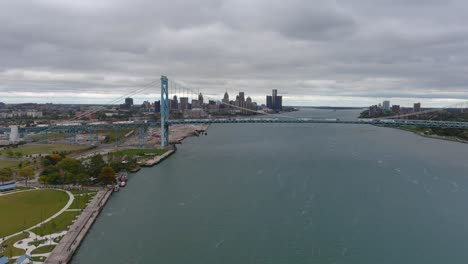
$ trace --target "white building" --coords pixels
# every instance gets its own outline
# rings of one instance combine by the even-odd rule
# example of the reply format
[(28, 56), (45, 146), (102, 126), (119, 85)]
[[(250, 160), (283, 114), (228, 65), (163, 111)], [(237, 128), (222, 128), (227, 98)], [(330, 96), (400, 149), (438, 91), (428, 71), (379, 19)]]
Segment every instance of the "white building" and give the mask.
[(20, 139), (19, 134), (19, 127), (17, 126), (10, 126), (10, 132), (9, 139), (9, 143), (13, 144), (18, 143)]

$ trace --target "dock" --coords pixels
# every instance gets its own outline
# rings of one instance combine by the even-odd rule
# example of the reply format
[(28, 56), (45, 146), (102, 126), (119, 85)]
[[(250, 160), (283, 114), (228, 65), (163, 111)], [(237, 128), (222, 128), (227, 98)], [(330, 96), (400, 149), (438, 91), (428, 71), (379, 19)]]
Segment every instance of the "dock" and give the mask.
[(59, 243), (50, 254), (45, 263), (48, 264), (64, 264), (69, 263), (71, 259), (94, 222), (102, 209), (108, 200), (112, 193), (112, 189), (101, 189), (83, 211)]
[(162, 155), (154, 157), (153, 159), (148, 160), (144, 163), (141, 165), (144, 167), (151, 167), (156, 165), (171, 155), (177, 150), (174, 148), (169, 150)]

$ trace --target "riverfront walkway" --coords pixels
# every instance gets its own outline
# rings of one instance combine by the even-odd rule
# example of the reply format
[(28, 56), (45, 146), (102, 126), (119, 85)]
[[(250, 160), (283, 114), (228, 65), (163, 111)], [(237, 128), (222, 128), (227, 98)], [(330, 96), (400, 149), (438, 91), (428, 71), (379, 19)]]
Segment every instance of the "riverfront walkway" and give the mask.
[(112, 190), (104, 189), (106, 190), (100, 190), (82, 213), (75, 222), (60, 242), (51, 253), (45, 263), (56, 264), (64, 264), (70, 262), (71, 259), (74, 253), (89, 230), (103, 207), (109, 198), (112, 193)]

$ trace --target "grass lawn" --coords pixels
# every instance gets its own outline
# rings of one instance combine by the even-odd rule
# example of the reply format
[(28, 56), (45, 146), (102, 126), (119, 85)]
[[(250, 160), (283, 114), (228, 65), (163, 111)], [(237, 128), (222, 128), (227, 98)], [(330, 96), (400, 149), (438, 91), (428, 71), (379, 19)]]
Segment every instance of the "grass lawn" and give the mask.
[(39, 227), (33, 228), (32, 232), (38, 235), (43, 236), (54, 233), (66, 230), (71, 225), (73, 221), (81, 212), (77, 211), (66, 211), (64, 212), (54, 219), (46, 223)]
[(90, 193), (90, 196), (92, 192), (93, 194), (93, 195), (98, 192), (94, 190), (88, 190), (84, 189), (80, 190), (76, 189), (70, 189), (72, 190), (68, 190), (74, 195), (83, 194)]
[(33, 262), (44, 262), (46, 259), (46, 257), (42, 256), (33, 256), (32, 259)]
[(4, 160), (0, 161), (0, 168), (14, 167), (18, 165), (19, 163), (19, 161), (7, 161)]
[(161, 155), (165, 153), (167, 151), (163, 149), (125, 149), (127, 150), (122, 150), (118, 152), (121, 153), (124, 155), (132, 155), (143, 156), (146, 154), (150, 154)]
[[(87, 149), (90, 147), (86, 146), (72, 145), (60, 144), (25, 144), (27, 145), (22, 145), (17, 148), (10, 149), (14, 152), (20, 152), (24, 155), (39, 154), (50, 154), (55, 151), (61, 152), (62, 151), (72, 152)], [(1, 150), (0, 154), (5, 155), (8, 150)]]
[(56, 190), (33, 190), (29, 191), (15, 193), (0, 197), (0, 212), (5, 212), (4, 216), (0, 217), (0, 238), (21, 231), (37, 224), (53, 215), (65, 206), (69, 199), (68, 195), (65, 192)]
[(55, 245), (46, 245), (48, 246), (44, 246), (34, 249), (31, 253), (31, 255), (36, 254), (41, 254), (51, 252), (55, 247)]
[(70, 209), (85, 209), (89, 201), (94, 197), (95, 193), (91, 194), (87, 194), (79, 195), (75, 195), (75, 199), (69, 208)]
[(25, 254), (25, 251), (22, 249), (20, 249), (13, 247), (14, 243), (15, 243), (18, 241), (29, 237), (29, 233), (22, 233), (20, 234), (15, 236), (3, 242), (3, 244), (6, 244), (7, 246), (6, 250), (4, 251), (4, 255), (10, 258), (14, 256), (17, 256)]

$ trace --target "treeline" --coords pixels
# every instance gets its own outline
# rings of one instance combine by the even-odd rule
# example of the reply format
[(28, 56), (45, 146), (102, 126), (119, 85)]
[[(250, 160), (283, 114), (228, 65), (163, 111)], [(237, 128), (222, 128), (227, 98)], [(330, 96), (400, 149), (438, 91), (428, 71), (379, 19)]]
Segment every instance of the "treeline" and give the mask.
[(42, 164), (44, 169), (39, 179), (41, 183), (49, 185), (105, 185), (115, 183), (115, 173), (121, 170), (129, 170), (137, 166), (136, 159), (134, 156), (128, 155), (127, 156), (111, 153), (105, 157), (99, 154), (87, 160), (82, 161), (75, 159), (66, 157), (62, 154), (54, 154), (47, 156), (42, 159)]

